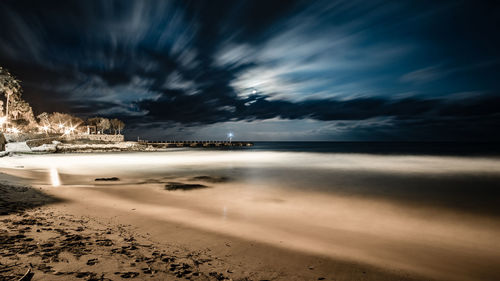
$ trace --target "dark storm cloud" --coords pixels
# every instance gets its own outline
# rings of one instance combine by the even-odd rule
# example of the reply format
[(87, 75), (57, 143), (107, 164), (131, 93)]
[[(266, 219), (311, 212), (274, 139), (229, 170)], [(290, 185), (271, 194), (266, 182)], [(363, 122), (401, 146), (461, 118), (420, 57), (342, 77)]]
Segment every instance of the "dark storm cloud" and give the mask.
[[(468, 139), (488, 135), (492, 138), (500, 138), (494, 129), (500, 111), (495, 107), (500, 89), (497, 82), (500, 42), (496, 33), (498, 25), (498, 8), (485, 3), (442, 1), (438, 3), (422, 1), (409, 2), (365, 1), (42, 1), (9, 0), (0, 2), (0, 63), (22, 79), (26, 97), (34, 106), (36, 111), (69, 111), (86, 117), (100, 115), (124, 118), (129, 124), (129, 129), (157, 126), (196, 126), (232, 122), (274, 119), (297, 120), (320, 120), (361, 139), (408, 136), (423, 140), (429, 137)], [(301, 127), (294, 121), (290, 126)]]
[[(254, 95), (244, 100), (234, 100), (231, 106), (226, 106), (216, 100), (211, 100), (202, 95), (187, 97), (178, 92), (167, 92), (160, 99), (153, 101), (142, 101), (139, 107), (148, 108), (149, 112), (147, 116), (153, 121), (168, 120), (184, 124), (197, 125), (208, 124), (229, 121), (248, 121), (278, 118), (291, 120), (300, 119), (312, 119), (324, 121), (345, 120), (349, 121), (358, 120), (368, 120), (369, 125), (358, 123), (365, 132), (376, 133), (370, 129), (374, 119), (381, 118), (391, 119), (391, 123), (385, 123), (383, 127), (378, 125), (373, 129), (380, 130), (393, 130), (397, 128), (396, 132), (403, 133), (414, 138), (423, 133), (429, 137), (423, 139), (437, 139), (441, 140), (460, 139), (472, 140), (476, 137), (487, 137), (495, 139), (498, 135), (496, 128), (500, 122), (500, 114), (497, 106), (500, 102), (500, 96), (490, 96), (476, 97), (452, 100), (440, 99), (423, 99), (409, 98), (394, 100), (383, 98), (362, 98), (345, 101), (331, 100), (308, 100), (300, 102), (294, 102), (278, 100), (269, 100), (265, 97)], [(397, 139), (412, 139), (403, 137), (391, 136)], [(349, 129), (357, 129), (349, 123)], [(344, 123), (337, 123), (336, 126), (341, 127)]]

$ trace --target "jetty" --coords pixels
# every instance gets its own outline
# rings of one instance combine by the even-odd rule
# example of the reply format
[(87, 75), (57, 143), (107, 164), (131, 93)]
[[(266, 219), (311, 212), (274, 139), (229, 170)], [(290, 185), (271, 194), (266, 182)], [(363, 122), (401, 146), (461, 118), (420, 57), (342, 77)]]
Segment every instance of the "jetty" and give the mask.
[(164, 148), (187, 147), (203, 147), (207, 148), (214, 147), (221, 147), (219, 148), (228, 147), (250, 147), (254, 145), (252, 142), (230, 141), (157, 141), (139, 140), (138, 143), (141, 144), (148, 145), (159, 148)]

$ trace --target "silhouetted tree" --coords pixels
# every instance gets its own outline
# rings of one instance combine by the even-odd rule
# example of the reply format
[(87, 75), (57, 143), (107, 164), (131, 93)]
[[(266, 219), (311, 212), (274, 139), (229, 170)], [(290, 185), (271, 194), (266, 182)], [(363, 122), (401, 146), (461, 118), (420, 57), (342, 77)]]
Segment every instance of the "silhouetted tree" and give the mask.
[(100, 120), (97, 126), (101, 131), (101, 133), (104, 133), (104, 131), (110, 129), (110, 120), (106, 118), (100, 118)]
[(50, 121), (49, 123), (49, 114), (46, 112), (44, 112), (42, 113), (38, 115), (37, 114), (37, 119), (38, 119), (40, 124), (45, 125), (49, 125)]
[(28, 124), (25, 124), (25, 122), (21, 122), (25, 130), (28, 130), (36, 127), (36, 123), (31, 106), (25, 101), (21, 97), (21, 92), (22, 94), (20, 83), (9, 71), (4, 68), (0, 67), (0, 92), (4, 94), (5, 98), (5, 114), (3, 114), (3, 101), (1, 104), (0, 109), (1, 115), (5, 115), (8, 119), (10, 121), (21, 119), (27, 120)]
[(0, 91), (6, 96), (5, 115), (9, 118), (9, 109), (11, 100), (20, 99), (20, 95), (21, 89), (19, 81), (12, 75), (10, 73), (7, 69), (0, 67)]
[(115, 119), (110, 120), (111, 126), (111, 127), (114, 131), (115, 134), (121, 134), (121, 130), (125, 127), (125, 123), (124, 122), (120, 120), (115, 118)]

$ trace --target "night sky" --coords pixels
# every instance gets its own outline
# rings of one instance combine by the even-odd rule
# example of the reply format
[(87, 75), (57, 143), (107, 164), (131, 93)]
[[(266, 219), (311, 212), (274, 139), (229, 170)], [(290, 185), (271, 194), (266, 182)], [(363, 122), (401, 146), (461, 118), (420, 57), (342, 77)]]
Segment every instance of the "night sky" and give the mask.
[(25, 99), (33, 105), (35, 113), (58, 111), (72, 113), (84, 118), (98, 115), (123, 119), (127, 124), (126, 136), (131, 140), (139, 135), (150, 139), (223, 139), (230, 130), (241, 140), (369, 140), (438, 141), (500, 140), (500, 5), (481, 1), (258, 1), (254, 0), (242, 1), (105, 1), (47, 1), (1, 0), (0, 5), (0, 64), (22, 81)]

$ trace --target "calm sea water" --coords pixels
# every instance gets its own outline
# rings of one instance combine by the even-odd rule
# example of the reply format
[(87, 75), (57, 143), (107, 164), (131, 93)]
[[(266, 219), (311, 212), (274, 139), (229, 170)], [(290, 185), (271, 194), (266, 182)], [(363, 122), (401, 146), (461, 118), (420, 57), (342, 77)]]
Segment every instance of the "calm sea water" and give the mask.
[(384, 154), (399, 155), (444, 155), (500, 156), (500, 143), (484, 142), (404, 142), (254, 142), (254, 146), (250, 148), (243, 148), (243, 149), (263, 151), (305, 152), (344, 153)]

